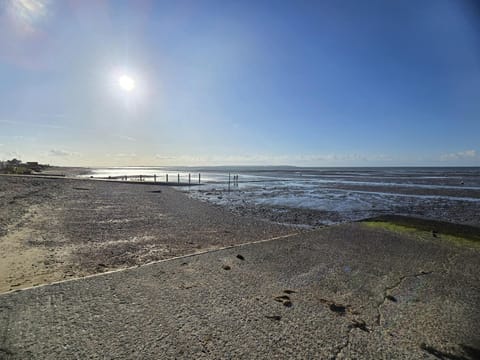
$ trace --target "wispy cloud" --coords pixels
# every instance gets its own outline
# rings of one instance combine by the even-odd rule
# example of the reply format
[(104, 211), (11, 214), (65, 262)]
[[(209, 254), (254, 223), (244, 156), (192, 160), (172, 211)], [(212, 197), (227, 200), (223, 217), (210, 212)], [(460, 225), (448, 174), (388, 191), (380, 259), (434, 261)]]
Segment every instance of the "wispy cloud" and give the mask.
[(115, 157), (124, 158), (133, 157), (137, 157), (137, 154), (133, 153), (127, 154), (129, 153), (120, 153), (112, 155)]
[(1, 120), (0, 118), (0, 123), (5, 124), (15, 125), (19, 124), (19, 122), (8, 120)]
[(66, 127), (62, 126), (53, 124), (35, 124), (36, 126), (44, 128), (53, 129), (63, 129)]
[(392, 157), (382, 154), (371, 155), (355, 154), (332, 154), (308, 154), (286, 155), (251, 154), (223, 156), (210, 155), (182, 155), (160, 154), (155, 155), (155, 159), (169, 164), (182, 165), (196, 164), (201, 165), (301, 165), (306, 166), (349, 165), (357, 163), (367, 164), (372, 163), (390, 163), (396, 161)]
[(48, 156), (63, 157), (78, 156), (79, 154), (80, 153), (72, 152), (60, 149), (53, 149), (48, 152)]
[(114, 135), (114, 137), (120, 139), (120, 140), (124, 140), (132, 142), (135, 142), (136, 140), (137, 139), (129, 136), (123, 135)]
[(445, 161), (464, 160), (473, 160), (479, 157), (477, 151), (473, 149), (469, 149), (471, 150), (467, 150), (453, 153), (449, 153), (441, 155), (440, 158), (441, 161)]
[(59, 114), (51, 113), (43, 113), (45, 114), (40, 114), (37, 116), (44, 118), (66, 118), (67, 116), (66, 114), (58, 113)]
[(20, 121), (6, 120), (0, 120), (0, 124), (6, 124), (16, 126), (21, 126), (26, 127), (24, 126), (32, 127), (36, 127), (54, 129), (64, 129), (64, 127), (59, 125), (49, 123), (31, 122)]
[(48, 13), (48, 6), (50, 1), (46, 0), (6, 0), (4, 5), (11, 20), (17, 27), (26, 32), (34, 32), (39, 22), (40, 22), (45, 18)]
[(0, 153), (0, 159), (8, 159), (17, 158), (17, 159), (21, 158), (21, 156), (19, 152), (15, 151), (8, 151), (4, 153)]

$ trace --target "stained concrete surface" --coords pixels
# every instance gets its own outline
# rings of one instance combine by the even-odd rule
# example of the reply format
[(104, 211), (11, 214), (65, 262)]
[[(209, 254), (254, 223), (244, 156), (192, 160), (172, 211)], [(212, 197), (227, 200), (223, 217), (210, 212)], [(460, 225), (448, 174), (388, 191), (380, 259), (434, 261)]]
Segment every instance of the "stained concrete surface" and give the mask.
[(0, 359), (156, 359), (160, 358), (211, 359), (297, 358), (302, 359), (475, 359), (480, 348), (480, 335), (478, 331), (480, 295), (480, 251), (474, 247), (456, 245), (438, 238), (401, 234), (357, 223), (335, 226), (272, 241), (251, 244), (156, 263), (122, 271), (0, 295)]

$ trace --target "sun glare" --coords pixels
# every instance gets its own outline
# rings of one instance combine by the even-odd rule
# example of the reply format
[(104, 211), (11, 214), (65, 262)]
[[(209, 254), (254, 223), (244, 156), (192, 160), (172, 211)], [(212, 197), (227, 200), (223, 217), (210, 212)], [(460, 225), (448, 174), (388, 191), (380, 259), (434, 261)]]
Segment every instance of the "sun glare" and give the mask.
[(129, 76), (125, 75), (123, 75), (118, 78), (118, 83), (120, 87), (122, 90), (130, 92), (131, 91), (135, 88), (135, 83), (134, 79)]

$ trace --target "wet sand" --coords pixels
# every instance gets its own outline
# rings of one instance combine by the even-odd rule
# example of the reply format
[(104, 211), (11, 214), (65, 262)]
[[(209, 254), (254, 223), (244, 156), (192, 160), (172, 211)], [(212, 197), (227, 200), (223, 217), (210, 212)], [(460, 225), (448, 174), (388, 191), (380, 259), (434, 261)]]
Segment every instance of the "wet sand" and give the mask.
[[(273, 185), (264, 187), (264, 193), (261, 189), (237, 189), (230, 192), (222, 186), (206, 189), (200, 187), (191, 193), (192, 198), (223, 206), (236, 214), (250, 216), (284, 224), (301, 225), (315, 228), (321, 226), (354, 221), (386, 215), (400, 215), (423, 218), (480, 227), (480, 190), (473, 189), (425, 188), (417, 188), (397, 186), (338, 184), (319, 185), (316, 189), (324, 199), (325, 205), (321, 208), (316, 208), (309, 204), (309, 196), (315, 197), (315, 194), (307, 194), (301, 199), (294, 197), (289, 189), (283, 186), (277, 187)], [(324, 194), (332, 194), (340, 191), (342, 196), (324, 196)]]

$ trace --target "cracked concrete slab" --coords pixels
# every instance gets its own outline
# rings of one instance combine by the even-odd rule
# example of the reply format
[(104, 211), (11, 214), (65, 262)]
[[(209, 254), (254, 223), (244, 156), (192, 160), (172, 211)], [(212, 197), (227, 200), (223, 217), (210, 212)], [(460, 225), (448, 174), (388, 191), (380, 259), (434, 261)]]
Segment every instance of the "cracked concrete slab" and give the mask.
[(478, 333), (480, 294), (480, 249), (457, 245), (435, 238), (425, 238), (394, 232), (357, 223), (330, 227), (277, 240), (235, 247), (194, 256), (169, 260), (132, 269), (0, 295), (0, 359), (67, 359), (90, 358), (95, 359), (182, 358), (229, 359), (233, 358), (364, 359), (380, 358), (397, 359), (474, 359), (480, 348), (480, 337)]

